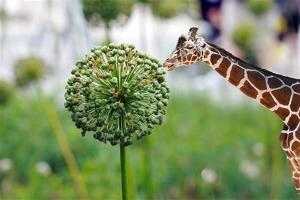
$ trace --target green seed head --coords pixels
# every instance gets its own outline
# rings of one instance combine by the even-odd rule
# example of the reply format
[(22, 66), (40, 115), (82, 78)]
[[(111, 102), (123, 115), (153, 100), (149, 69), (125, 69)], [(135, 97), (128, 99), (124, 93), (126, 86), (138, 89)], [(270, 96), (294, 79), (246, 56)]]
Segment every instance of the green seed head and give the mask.
[(71, 73), (72, 75), (67, 82), (65, 97), (65, 106), (72, 114), (72, 119), (78, 128), (82, 129), (82, 134), (91, 133), (95, 139), (99, 140), (106, 143), (108, 141), (113, 145), (121, 143), (127, 145), (131, 144), (132, 137), (140, 138), (151, 133), (151, 129), (157, 125), (161, 124), (169, 98), (169, 89), (165, 82), (164, 75), (165, 73), (161, 65), (157, 60), (146, 54), (138, 52), (132, 45), (122, 44), (123, 45), (110, 44), (106, 46), (93, 48), (89, 54), (83, 59), (77, 61), (74, 68)]

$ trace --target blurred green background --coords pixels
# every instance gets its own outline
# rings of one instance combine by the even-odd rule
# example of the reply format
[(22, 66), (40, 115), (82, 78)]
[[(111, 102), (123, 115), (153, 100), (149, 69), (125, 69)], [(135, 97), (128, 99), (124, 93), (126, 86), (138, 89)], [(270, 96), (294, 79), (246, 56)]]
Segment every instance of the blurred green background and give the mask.
[[(252, 0), (212, 1), (206, 0), (105, 0), (43, 1), (28, 1), (28, 2), (1, 0), (0, 5), (0, 155), (0, 199), (121, 199), (119, 148), (101, 143), (89, 136), (82, 138), (80, 132), (71, 120), (70, 115), (63, 106), (63, 97), (65, 81), (69, 76), (74, 62), (84, 56), (89, 48), (109, 42), (131, 42), (141, 50), (149, 52), (163, 61), (175, 46), (179, 35), (187, 32), (189, 26), (200, 26), (202, 32), (208, 40), (221, 46), (243, 58), (277, 72), (299, 78), (299, 12), (293, 11), (300, 6), (298, 1)], [(152, 135), (128, 147), (128, 175), (130, 199), (297, 199), (285, 156), (280, 147), (278, 138), (283, 123), (271, 112), (240, 94), (206, 66), (196, 66), (188, 69), (182, 69), (168, 74), (167, 80), (171, 88), (171, 96), (167, 114), (163, 125), (155, 128)], [(15, 29), (19, 19), (28, 24), (28, 29)], [(45, 15), (37, 15), (39, 20), (33, 21), (28, 13), (42, 13), (38, 10), (45, 11)], [(25, 16), (18, 13), (22, 7)], [(236, 15), (232, 14), (232, 9), (236, 9)]]
[[(221, 199), (225, 198), (242, 199), (288, 199), (297, 198), (289, 173), (284, 154), (281, 150), (278, 139), (278, 134), (282, 128), (279, 119), (262, 107), (257, 108), (251, 102), (245, 101), (242, 105), (228, 107), (211, 103), (208, 97), (190, 94), (183, 96), (172, 96), (164, 125), (155, 129), (153, 134), (148, 137), (147, 144), (143, 140), (138, 141), (128, 148), (128, 155), (129, 191), (130, 199), (146, 199), (150, 189), (154, 199)], [(68, 170), (54, 131), (61, 129), (67, 138), (79, 168), (82, 181), (91, 199), (120, 199), (120, 188), (119, 149), (96, 141), (91, 137), (82, 138), (79, 131), (74, 125), (65, 109), (58, 105), (54, 104), (52, 100), (43, 96), (33, 98), (29, 95), (19, 94), (1, 109), (1, 124), (0, 161), (1, 199), (74, 199), (78, 198), (77, 187)], [(49, 116), (49, 107), (57, 114)], [(50, 122), (54, 120), (59, 120), (58, 125)], [(151, 149), (147, 156), (146, 148)], [(148, 175), (149, 168), (152, 174)], [(149, 175), (151, 183), (148, 183)]]

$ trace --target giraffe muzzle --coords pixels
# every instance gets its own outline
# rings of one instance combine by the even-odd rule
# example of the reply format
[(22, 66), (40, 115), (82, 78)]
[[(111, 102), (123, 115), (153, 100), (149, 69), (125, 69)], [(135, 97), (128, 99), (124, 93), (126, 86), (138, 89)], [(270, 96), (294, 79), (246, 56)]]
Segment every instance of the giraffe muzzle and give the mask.
[(171, 71), (175, 69), (175, 68), (174, 64), (170, 63), (172, 64), (165, 64), (163, 65), (164, 67), (165, 68), (169, 71)]
[(169, 71), (171, 71), (175, 69), (175, 64), (171, 62), (167, 62), (169, 61), (167, 60), (163, 63), (163, 67), (167, 69)]

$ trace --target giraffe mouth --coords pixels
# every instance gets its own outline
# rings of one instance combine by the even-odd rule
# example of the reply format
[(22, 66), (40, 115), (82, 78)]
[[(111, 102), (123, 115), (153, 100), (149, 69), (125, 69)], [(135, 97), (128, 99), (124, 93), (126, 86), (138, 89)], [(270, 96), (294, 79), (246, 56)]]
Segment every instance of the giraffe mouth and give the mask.
[(167, 69), (169, 71), (171, 71), (175, 69), (175, 64), (174, 63), (166, 62), (163, 64), (163, 67)]

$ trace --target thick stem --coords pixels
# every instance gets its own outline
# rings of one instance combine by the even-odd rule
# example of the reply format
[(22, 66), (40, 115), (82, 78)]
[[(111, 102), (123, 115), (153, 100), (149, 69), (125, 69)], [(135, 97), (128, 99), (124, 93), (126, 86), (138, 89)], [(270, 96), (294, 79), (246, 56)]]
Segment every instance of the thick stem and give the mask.
[[(125, 144), (124, 139), (121, 139), (120, 148), (120, 153), (121, 171), (121, 175), (122, 193), (122, 200), (126, 200), (128, 199), (127, 184), (127, 180), (126, 163), (126, 148)], [(119, 128), (121, 131), (123, 135), (124, 133), (125, 127), (125, 123), (124, 116), (122, 115), (119, 121)]]
[(122, 200), (126, 200), (128, 199), (127, 196), (128, 192), (127, 191), (127, 185), (126, 168), (126, 151), (125, 147), (126, 148), (124, 144), (120, 144), (120, 154), (121, 170), (121, 174), (122, 190)]

